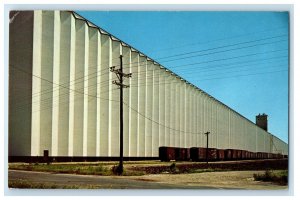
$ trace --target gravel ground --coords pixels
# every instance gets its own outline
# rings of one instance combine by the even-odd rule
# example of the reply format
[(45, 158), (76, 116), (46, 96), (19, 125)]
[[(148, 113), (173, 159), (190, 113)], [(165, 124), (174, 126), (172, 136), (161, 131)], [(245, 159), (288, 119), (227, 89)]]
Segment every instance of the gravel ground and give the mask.
[(265, 190), (277, 190), (288, 189), (288, 186), (284, 186), (278, 185), (268, 182), (254, 181), (253, 174), (256, 173), (264, 173), (264, 171), (232, 171), (228, 172), (210, 172), (187, 174), (159, 174), (147, 175), (140, 177), (125, 177), (131, 179), (149, 181), (153, 181), (159, 183), (166, 183), (175, 185), (180, 186), (197, 186), (210, 187), (222, 189), (242, 189)]

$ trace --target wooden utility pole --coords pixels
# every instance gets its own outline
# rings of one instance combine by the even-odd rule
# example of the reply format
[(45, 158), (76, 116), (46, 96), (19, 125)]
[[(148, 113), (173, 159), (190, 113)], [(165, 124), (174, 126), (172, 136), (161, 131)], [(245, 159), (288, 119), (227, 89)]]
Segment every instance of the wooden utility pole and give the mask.
[(123, 172), (123, 88), (127, 88), (130, 86), (128, 85), (124, 85), (123, 82), (123, 77), (130, 78), (132, 74), (131, 73), (127, 74), (123, 73), (123, 63), (122, 59), (123, 57), (124, 56), (120, 55), (120, 69), (115, 69), (115, 66), (114, 66), (110, 68), (111, 72), (114, 72), (119, 80), (119, 82), (115, 81), (111, 82), (114, 84), (118, 86), (119, 86), (120, 92), (120, 156), (119, 165), (117, 170), (120, 176)]
[(203, 134), (206, 134), (207, 138), (206, 152), (206, 162), (208, 165), (208, 137), (210, 133), (211, 132), (207, 132)]

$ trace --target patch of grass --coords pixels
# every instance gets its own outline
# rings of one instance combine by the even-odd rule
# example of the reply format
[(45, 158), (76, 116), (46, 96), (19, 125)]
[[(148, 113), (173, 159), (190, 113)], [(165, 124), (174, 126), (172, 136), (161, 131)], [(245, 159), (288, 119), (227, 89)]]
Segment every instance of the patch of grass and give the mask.
[[(118, 165), (111, 166), (99, 164), (96, 165), (92, 164), (53, 164), (49, 165), (45, 164), (21, 164), (23, 165), (17, 164), (19, 165), (10, 165), (8, 169), (17, 170), (35, 171), (42, 172), (63, 173), (71, 174), (92, 175), (98, 175), (107, 176), (118, 175), (117, 171), (116, 170)], [(145, 175), (145, 172), (128, 169), (124, 166), (123, 176), (138, 176)]]
[(254, 180), (258, 181), (273, 182), (282, 185), (287, 185), (288, 183), (288, 172), (287, 170), (283, 170), (277, 171), (266, 170), (264, 174), (253, 174)]
[(111, 169), (110, 171), (109, 168), (102, 165), (86, 165), (66, 164), (62, 164), (58, 165), (58, 164), (53, 165), (41, 164), (36, 165), (36, 164), (33, 165), (29, 164), (25, 164), (23, 165), (14, 165), (9, 167), (9, 169), (19, 170), (34, 171), (45, 172), (64, 173), (76, 174), (91, 175), (112, 175)]
[(146, 174), (146, 173), (142, 171), (138, 171), (130, 170), (126, 169), (123, 173), (122, 175), (125, 176), (142, 176)]
[(9, 181), (8, 183), (8, 187), (11, 188), (29, 189), (80, 189), (80, 187), (75, 185), (72, 185), (68, 186), (64, 185), (62, 186), (53, 184), (39, 183), (35, 183), (22, 180), (15, 180), (13, 181)]
[(145, 175), (145, 172), (141, 171), (138, 171), (127, 169), (124, 167), (123, 168), (123, 172), (121, 175), (120, 172), (119, 165), (114, 165), (111, 169), (112, 173), (115, 175), (130, 176), (140, 176)]

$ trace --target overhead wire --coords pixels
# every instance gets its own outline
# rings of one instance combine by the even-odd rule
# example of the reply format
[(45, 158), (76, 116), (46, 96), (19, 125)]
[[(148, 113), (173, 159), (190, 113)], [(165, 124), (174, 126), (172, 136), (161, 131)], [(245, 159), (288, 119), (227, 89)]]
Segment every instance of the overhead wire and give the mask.
[[(75, 79), (71, 81), (70, 82), (70, 83), (73, 82), (75, 83), (73, 85), (78, 83), (79, 82), (76, 82), (76, 81), (81, 79), (85, 77), (88, 77), (88, 78), (89, 79), (84, 79), (81, 81), (79, 83), (81, 82), (83, 82), (90, 79), (97, 77), (97, 74), (100, 71), (96, 71), (94, 72), (89, 74)], [(271, 37), (257, 40), (254, 41), (259, 41), (263, 40), (277, 37), (282, 37), (280, 36), (273, 36), (275, 37)], [(104, 73), (105, 74), (100, 74), (100, 76), (102, 76), (109, 73), (109, 72), (109, 69), (102, 69), (108, 71), (108, 72)], [(53, 90), (56, 89), (51, 87), (48, 91), (49, 92), (55, 91)], [(242, 42), (245, 43), (254, 42), (252, 41), (248, 41), (246, 42)], [(92, 75), (93, 74), (96, 74), (95, 76), (91, 77), (88, 76)], [(47, 91), (43, 91), (45, 93), (47, 93)], [(216, 53), (218, 52), (214, 52), (211, 54)], [(231, 46), (235, 45), (234, 43), (233, 45), (229, 45)], [(58, 86), (55, 87), (58, 88)], [(40, 92), (36, 93), (39, 94), (39, 93)], [(66, 84), (68, 83), (67, 81)], [(219, 48), (221, 48), (220, 46)], [(247, 48), (246, 46), (245, 48)], [(116, 57), (115, 59), (117, 59)], [(139, 66), (141, 66), (140, 64)], [(105, 80), (104, 82), (106, 82)]]
[(161, 49), (156, 49), (155, 51), (151, 51), (155, 53), (158, 52), (169, 51), (173, 49), (177, 49), (183, 47), (193, 46), (197, 45), (201, 45), (218, 42), (219, 41), (225, 40), (227, 41), (231, 39), (235, 39), (240, 38), (251, 35), (257, 35), (259, 33), (270, 32), (270, 31), (274, 32), (275, 30), (284, 29), (288, 29), (288, 27), (284, 26), (279, 26), (281, 27), (276, 27), (270, 28), (263, 30), (253, 32), (244, 34), (235, 35), (230, 37), (226, 37), (212, 40), (211, 41), (199, 42), (195, 42), (191, 43), (172, 47)]
[[(108, 72), (102, 74), (102, 73), (99, 75), (102, 76), (103, 76), (109, 73), (109, 72), (109, 68), (105, 69), (103, 69), (99, 71), (96, 70), (96, 71), (87, 75), (85, 75), (81, 77), (75, 79), (69, 82), (74, 82), (75, 85), (76, 83), (76, 81), (82, 79), (91, 75), (96, 74), (94, 77), (90, 77), (87, 79), (82, 80), (81, 82), (83, 82), (90, 79), (98, 76), (98, 72), (99, 73), (103, 71), (108, 71)], [(267, 43), (254, 45), (245, 47), (241, 47), (239, 48), (222, 51), (218, 52), (214, 52), (207, 54), (197, 55), (191, 57), (195, 57), (209, 55), (222, 52), (226, 52), (228, 51), (240, 49), (252, 47), (260, 45), (271, 44), (273, 43), (271, 42), (272, 43)], [(252, 42), (265, 40), (269, 39), (274, 38), (285, 36), (286, 35), (279, 35), (281, 36), (277, 36), (266, 38), (261, 39), (257, 40), (249, 41), (246, 42), (229, 45), (229, 46), (233, 46), (241, 44), (249, 43)], [(222, 47), (212, 48), (212, 49), (223, 48), (225, 47), (223, 45)], [(184, 59), (188, 58), (186, 57), (185, 58), (181, 58), (175, 59), (177, 60)], [(200, 50), (202, 51), (211, 50), (211, 49), (207, 49), (205, 50)], [(139, 65), (135, 67), (139, 67), (144, 65)], [(282, 41), (277, 41), (275, 42), (280, 42), (285, 40), (280, 40)], [(184, 53), (184, 55), (190, 54), (188, 53)], [(126, 65), (130, 64), (135, 64), (133, 63), (129, 63)], [(120, 59), (118, 58), (113, 58), (116, 59)], [(174, 60), (170, 60), (170, 61), (174, 61)], [(143, 64), (146, 65), (146, 64), (147, 63)], [(96, 68), (98, 66), (97, 64)], [(123, 68), (126, 69), (126, 67)], [(194, 53), (193, 51), (192, 53)], [(171, 57), (173, 57), (172, 55)], [(167, 58), (166, 56), (165, 58)], [(101, 65), (103, 65), (102, 63)], [(123, 64), (125, 65), (127, 64)], [(117, 64), (116, 66), (118, 66)], [(176, 67), (178, 67), (177, 65)], [(79, 73), (78, 71), (77, 73)]]
[[(193, 65), (197, 66), (201, 64), (206, 64), (216, 62), (228, 60), (231, 60), (239, 58), (243, 58), (253, 56), (264, 54), (274, 53), (275, 52), (285, 51), (288, 49), (278, 49), (280, 50), (266, 51), (268, 52), (259, 53), (249, 54), (238, 56), (229, 57), (220, 59), (216, 59), (207, 61), (192, 63), (180, 65), (175, 65), (177, 66), (172, 67), (172, 69), (174, 68), (190, 66), (195, 66)], [(186, 69), (190, 70), (195, 68), (187, 68), (184, 70), (188, 70)], [(154, 69), (156, 70), (152, 70), (155, 71), (160, 69)]]
[(47, 82), (51, 83), (55, 85), (59, 85), (61, 87), (65, 89), (67, 89), (75, 93), (81, 94), (84, 95), (91, 97), (98, 98), (104, 100), (110, 101), (119, 102), (118, 100), (114, 100), (102, 98), (94, 95), (87, 94), (83, 92), (69, 88), (70, 87), (66, 87), (60, 84), (54, 83), (54, 82), (41, 77), (26, 71), (16, 67), (10, 66), (12, 67), (27, 74), (31, 74), (32, 76), (40, 79)]
[[(140, 79), (144, 79), (146, 77), (140, 77)], [(94, 85), (90, 85), (86, 86), (86, 87), (90, 87)], [(101, 88), (106, 86), (107, 85), (102, 85)], [(84, 89), (85, 87), (83, 87), (79, 89)], [(60, 96), (62, 96), (61, 92), (59, 95)], [(48, 98), (51, 99), (52, 99), (52, 97)], [(148, 75), (151, 76), (153, 75)], [(93, 84), (96, 85), (98, 84)], [(249, 60), (248, 62), (250, 62)], [(153, 69), (152, 71), (154, 71)], [(167, 76), (166, 74), (165, 76)], [(107, 80), (106, 82), (108, 82)], [(58, 87), (58, 86), (57, 85), (57, 87)]]
[(181, 56), (197, 53), (208, 51), (215, 50), (222, 48), (225, 48), (239, 45), (251, 43), (261, 41), (268, 40), (280, 37), (287, 36), (286, 34), (282, 35), (276, 36), (271, 37), (263, 38), (255, 40), (245, 41), (247, 42), (241, 42), (233, 44), (220, 46), (206, 49), (201, 50), (193, 51), (177, 54), (171, 55), (171, 56), (156, 58), (156, 60), (160, 60), (169, 58)]
[[(199, 81), (212, 80), (222, 79), (238, 77), (243, 76), (247, 76), (263, 74), (274, 73), (286, 71), (289, 71), (286, 69), (284, 70), (274, 71), (258, 73), (250, 74), (237, 75), (225, 77), (219, 77), (207, 79), (195, 79), (195, 81)], [(150, 84), (142, 84), (132, 85), (129, 87), (135, 87), (146, 86), (159, 85), (174, 84), (181, 83), (177, 81), (176, 82), (176, 77), (169, 77), (173, 79), (174, 80), (170, 80), (165, 82), (155, 83), (153, 85), (152, 81)]]
[[(66, 85), (71, 86), (73, 86), (69, 83), (74, 82), (74, 84), (72, 85), (78, 84), (82, 82), (84, 82), (93, 78), (97, 78), (97, 75), (93, 76), (94, 77), (89, 77), (90, 75), (93, 74), (97, 73), (97, 71), (94, 72), (89, 74), (82, 77), (77, 78), (73, 80), (68, 83), (67, 81), (66, 84)], [(101, 83), (106, 82), (106, 85), (108, 81), (106, 81), (106, 80), (100, 83), (97, 83), (93, 85), (88, 85), (85, 87), (91, 88), (91, 86), (96, 86), (99, 84), (103, 85), (100, 87), (105, 87), (105, 85)], [(48, 92), (54, 92), (56, 88), (59, 89), (59, 86), (55, 86), (57, 87), (50, 87), (48, 90)], [(285, 35), (280, 35), (282, 36), (275, 36), (273, 37), (256, 40), (255, 41), (259, 41), (267, 39), (279, 37), (283, 36)], [(39, 95), (44, 92), (45, 93), (47, 93), (47, 91), (41, 91), (36, 94), (35, 94), (32, 96)], [(79, 82), (75, 82), (85, 77), (87, 77), (89, 78), (87, 79), (83, 79), (83, 80)], [(106, 74), (110, 72), (109, 71), (108, 69), (102, 69), (108, 71), (108, 72), (104, 73)], [(249, 43), (254, 41), (246, 41), (248, 42), (242, 42), (245, 43)], [(220, 52), (213, 52), (210, 54), (218, 53)], [(134, 67), (139, 67), (142, 65), (137, 65)], [(146, 73), (147, 71), (145, 70), (141, 73)], [(268, 43), (263, 43), (265, 44), (256, 44), (259, 45), (263, 45)], [(243, 48), (248, 48), (246, 47), (241, 47), (238, 49)], [(230, 50), (225, 50), (227, 51), (234, 50), (232, 49), (228, 49)], [(146, 60), (145, 65), (147, 65), (147, 61)], [(104, 74), (100, 74), (100, 76), (104, 75)], [(79, 88), (79, 90), (81, 89), (85, 89), (83, 88)], [(232, 44), (234, 45), (229, 45), (232, 46), (237, 44)], [(62, 95), (60, 91), (60, 96)], [(190, 52), (190, 53), (194, 53), (195, 51), (194, 52)], [(219, 47), (217, 48), (221, 48), (223, 47)], [(183, 54), (186, 55), (187, 53)], [(237, 43), (240, 44), (242, 43)], [(200, 55), (203, 56), (205, 55)], [(192, 64), (187, 64), (190, 65)], [(133, 67), (135, 66), (130, 66)], [(174, 66), (177, 67), (179, 66)], [(256, 46), (255, 44), (254, 46)], [(214, 49), (216, 49), (215, 47)], [(198, 56), (200, 56), (199, 54)], [(117, 59), (116, 57), (115, 59)], [(210, 62), (212, 62), (211, 60)], [(198, 64), (197, 62), (196, 64)], [(64, 85), (63, 83), (62, 85)]]
[[(77, 90), (84, 89), (88, 87), (96, 86), (99, 84), (97, 83), (93, 85), (88, 85), (88, 86), (77, 89)], [(101, 86), (101, 90), (104, 86), (105, 87), (107, 86), (102, 84)], [(144, 79), (146, 77), (140, 77), (140, 79)], [(62, 95), (60, 92), (59, 96), (62, 97)], [(53, 97), (49, 97), (50, 101), (52, 98)], [(248, 60), (248, 61), (245, 62), (252, 62)], [(151, 74), (150, 74), (149, 77), (153, 75)], [(107, 79), (106, 81), (108, 83), (109, 83)], [(266, 59), (261, 59), (264, 60), (268, 60)], [(241, 62), (237, 62), (235, 63), (239, 63)], [(167, 76), (169, 75), (164, 75)], [(58, 87), (60, 86), (55, 86)], [(154, 71), (153, 69), (152, 71)]]
[[(256, 34), (260, 32), (265, 32), (269, 30), (264, 30), (262, 31), (258, 31), (258, 32), (243, 34), (236, 37), (238, 37), (243, 36)], [(282, 28), (283, 27), (279, 27), (275, 28), (268, 31), (274, 30), (277, 30)], [(222, 39), (222, 38), (215, 41), (226, 40), (229, 38), (224, 38)], [(266, 38), (257, 40), (255, 41), (260, 41), (266, 39), (271, 39), (269, 38)], [(281, 36), (273, 36), (275, 37), (270, 37), (272, 38), (279, 37)], [(112, 60), (119, 59), (117, 58), (112, 58)], [(247, 41), (249, 42), (245, 42), (248, 43), (252, 41)], [(109, 62), (110, 61), (107, 61), (107, 65)], [(80, 77), (79, 79), (83, 78), (84, 77)], [(205, 42), (208, 43), (212, 43), (210, 42)], [(175, 47), (173, 48), (177, 48), (179, 47)], [(80, 71), (77, 72), (80, 73)], [(280, 35), (283, 36), (285, 35)], [(232, 38), (234, 38), (233, 36)], [(202, 42), (201, 44), (203, 44)], [(230, 46), (232, 46), (231, 44)], [(219, 46), (218, 48), (220, 48)], [(83, 71), (82, 69), (81, 71)]]

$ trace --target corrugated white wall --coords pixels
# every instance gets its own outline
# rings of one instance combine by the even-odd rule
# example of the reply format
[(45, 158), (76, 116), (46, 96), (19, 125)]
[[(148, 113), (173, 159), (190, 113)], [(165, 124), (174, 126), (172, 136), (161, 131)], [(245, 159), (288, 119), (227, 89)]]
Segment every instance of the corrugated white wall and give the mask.
[(37, 91), (36, 89), (32, 90), (32, 82), (36, 83), (39, 79), (32, 76), (33, 62), (33, 44), (33, 35), (34, 13), (29, 11), (24, 11), (22, 12), (12, 12), (11, 15), (16, 16), (10, 25), (9, 46), (9, 117), (9, 124), (8, 129), (9, 133), (8, 138), (9, 139), (8, 144), (9, 147), (8, 152), (9, 155), (17, 155), (22, 156), (31, 155), (31, 147), (32, 145), (31, 140), (32, 136), (31, 133), (31, 119), (34, 114), (33, 109), (33, 104), (36, 109), (38, 99), (34, 97)]
[[(124, 156), (139, 157), (158, 157), (158, 146), (189, 147), (205, 147), (207, 138), (204, 133), (209, 131), (209, 147), (224, 149), (242, 149), (257, 152), (277, 152), (287, 154), (287, 145), (232, 110), (151, 60), (145, 56), (106, 33), (88, 25), (85, 20), (75, 18), (71, 12), (57, 11), (34, 11), (33, 28), (33, 44), (32, 74), (39, 78), (32, 78), (32, 100), (30, 124), (23, 125), (33, 127), (25, 133), (26, 137), (30, 137), (31, 145), (25, 144), (20, 148), (26, 153), (10, 150), (10, 155), (22, 155), (41, 156), (44, 150), (49, 150), (51, 156), (119, 156), (119, 88), (111, 82), (117, 79), (116, 75), (108, 70), (112, 66), (120, 67), (120, 55), (123, 55), (123, 65), (124, 73), (132, 73), (132, 78), (124, 78), (124, 83), (131, 86), (124, 89)], [(10, 130), (21, 133), (21, 129), (12, 129), (16, 119), (10, 117)], [(10, 147), (17, 143), (17, 134), (10, 134), (11, 138)], [(17, 88), (18, 81), (11, 81)], [(22, 117), (29, 117), (25, 113)], [(11, 92), (15, 97), (17, 93)], [(11, 45), (10, 48), (18, 48)], [(16, 74), (15, 70), (10, 73)]]

